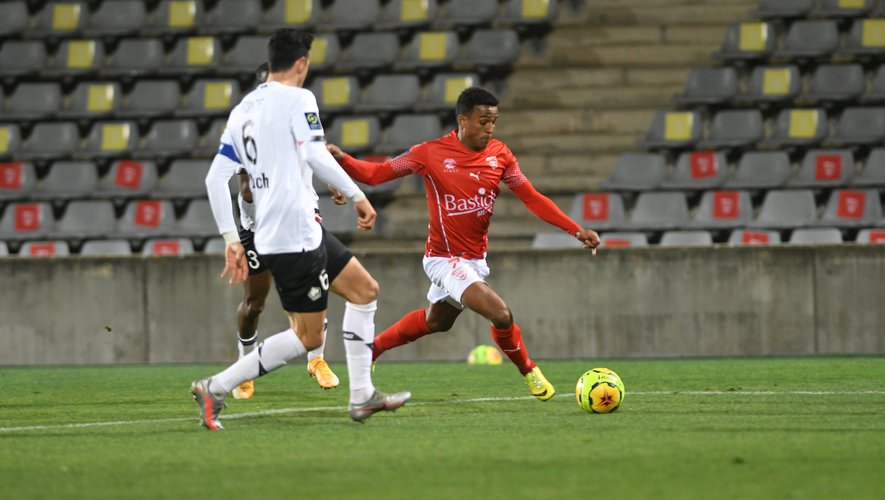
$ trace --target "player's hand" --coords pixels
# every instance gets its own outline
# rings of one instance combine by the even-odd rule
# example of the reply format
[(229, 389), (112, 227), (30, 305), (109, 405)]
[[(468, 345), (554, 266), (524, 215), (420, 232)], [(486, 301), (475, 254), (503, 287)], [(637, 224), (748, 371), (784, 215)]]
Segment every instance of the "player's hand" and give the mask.
[(233, 285), (237, 285), (245, 281), (248, 277), (248, 265), (245, 254), (245, 250), (243, 246), (240, 242), (234, 242), (227, 245), (225, 253), (225, 267), (221, 275), (222, 279), (230, 273), (229, 283)]
[(358, 229), (362, 231), (366, 231), (370, 230), (374, 227), (377, 215), (373, 207), (367, 198), (354, 204), (354, 207), (358, 217)]
[(344, 152), (337, 146), (328, 142), (326, 145), (327, 149), (332, 156), (340, 163), (344, 158)]
[(336, 205), (347, 205), (347, 197), (343, 193), (332, 186), (328, 185), (330, 190), (332, 199)]
[(598, 234), (593, 230), (581, 228), (577, 233), (575, 237), (583, 243), (585, 248), (591, 249), (593, 255), (595, 255), (598, 247), (600, 243), (600, 239)]

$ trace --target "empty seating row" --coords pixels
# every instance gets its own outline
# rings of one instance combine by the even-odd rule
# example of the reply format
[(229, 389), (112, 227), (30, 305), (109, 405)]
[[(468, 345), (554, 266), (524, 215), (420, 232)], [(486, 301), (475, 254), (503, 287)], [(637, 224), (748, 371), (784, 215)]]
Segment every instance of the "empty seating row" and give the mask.
[(813, 149), (805, 152), (798, 168), (794, 171), (789, 155), (784, 151), (746, 151), (741, 156), (734, 171), (730, 171), (725, 153), (718, 151), (698, 151), (684, 152), (679, 155), (672, 170), (668, 169), (665, 155), (658, 153), (625, 153), (619, 157), (611, 177), (600, 185), (604, 189), (622, 191), (639, 191), (661, 189), (709, 189), (721, 187), (736, 189), (768, 189), (784, 187), (826, 188), (845, 186), (866, 187), (885, 187), (885, 148), (875, 148), (863, 160), (863, 169), (858, 171), (855, 157), (850, 150), (835, 149), (831, 150)]
[[(145, 241), (140, 252), (135, 252), (134, 248), (138, 245), (132, 245), (130, 241), (117, 239), (107, 240), (90, 240), (83, 243), (78, 254), (84, 256), (126, 256), (136, 254), (147, 256), (176, 255), (188, 255), (194, 253), (194, 242), (186, 238), (152, 238)], [(42, 241), (28, 241), (22, 242), (16, 255), (23, 257), (44, 257), (67, 256), (72, 254), (71, 246), (67, 240), (44, 240)], [(204, 247), (204, 254), (223, 254), (224, 245), (223, 240), (217, 238), (221, 244), (220, 249), (214, 238)], [(11, 255), (5, 242), (0, 241), (0, 257)]]
[(877, 5), (877, 0), (761, 0), (759, 7), (753, 12), (754, 16), (760, 19), (820, 18), (848, 18), (866, 16), (870, 14), (878, 14), (885, 10), (885, 5)]

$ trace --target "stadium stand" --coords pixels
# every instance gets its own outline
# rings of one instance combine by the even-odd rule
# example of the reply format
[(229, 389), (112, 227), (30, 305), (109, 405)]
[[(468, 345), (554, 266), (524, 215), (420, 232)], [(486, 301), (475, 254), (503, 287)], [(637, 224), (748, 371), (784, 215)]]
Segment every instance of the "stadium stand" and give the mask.
[(10, 163), (0, 163), (0, 203), (9, 200), (22, 200), (29, 199), (37, 184), (36, 171), (33, 163), (27, 162), (12, 162)]
[(131, 245), (127, 240), (117, 239), (111, 240), (92, 240), (84, 242), (80, 250), (80, 255), (89, 256), (127, 256), (132, 254)]
[(142, 252), (143, 256), (154, 256), (187, 255), (194, 253), (193, 243), (189, 239), (183, 238), (175, 238), (173, 239), (150, 239), (145, 242)]
[(789, 241), (790, 244), (834, 244), (842, 243), (843, 239), (839, 230), (834, 228), (817, 228), (813, 229), (797, 229), (792, 232)]
[(25, 257), (47, 257), (66, 256), (70, 254), (69, 244), (65, 241), (56, 240), (52, 241), (30, 241), (23, 243), (17, 255)]

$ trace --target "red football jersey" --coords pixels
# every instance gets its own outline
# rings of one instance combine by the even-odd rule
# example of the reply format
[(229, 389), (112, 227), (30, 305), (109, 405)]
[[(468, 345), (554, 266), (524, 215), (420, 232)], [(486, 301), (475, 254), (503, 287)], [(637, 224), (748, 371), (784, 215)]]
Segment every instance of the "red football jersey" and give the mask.
[(355, 180), (373, 185), (414, 173), (424, 176), (429, 218), (429, 231), (425, 256), (442, 257), (457, 256), (474, 259), (484, 258), (487, 249), (488, 231), (495, 201), (501, 190), (499, 184), (503, 181), (537, 216), (573, 234), (581, 228), (548, 199), (536, 191), (521, 171), (514, 155), (504, 143), (493, 138), (482, 151), (473, 151), (460, 142), (456, 130), (444, 136), (412, 147), (410, 151), (381, 164), (370, 163), (347, 155), (342, 166)]

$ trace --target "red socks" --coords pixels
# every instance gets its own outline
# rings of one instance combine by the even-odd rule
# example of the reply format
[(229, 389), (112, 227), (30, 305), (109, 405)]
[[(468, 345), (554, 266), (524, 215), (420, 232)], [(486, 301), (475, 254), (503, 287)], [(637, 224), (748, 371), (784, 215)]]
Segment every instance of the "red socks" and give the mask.
[(410, 312), (389, 328), (383, 332), (375, 336), (373, 346), (373, 353), (372, 360), (373, 362), (384, 352), (389, 349), (415, 341), (419, 338), (431, 333), (427, 325), (425, 316), (426, 314), (426, 309), (421, 309)]
[(521, 374), (524, 375), (528, 373), (536, 366), (534, 362), (529, 359), (527, 351), (522, 339), (521, 330), (518, 325), (514, 322), (509, 329), (503, 330), (496, 329), (494, 326), (490, 327), (492, 337), (503, 352), (518, 368)]

